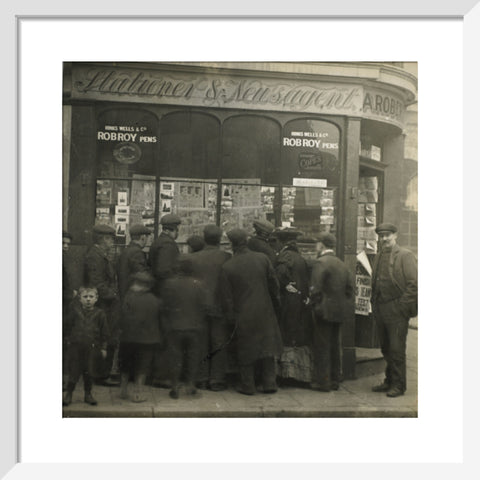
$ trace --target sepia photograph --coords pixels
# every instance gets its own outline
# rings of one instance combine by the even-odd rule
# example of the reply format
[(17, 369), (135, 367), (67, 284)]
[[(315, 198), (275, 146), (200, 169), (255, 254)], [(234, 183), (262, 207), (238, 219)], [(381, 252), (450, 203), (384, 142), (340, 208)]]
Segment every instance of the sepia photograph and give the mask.
[(63, 280), (62, 336), (62, 414), (63, 418), (100, 417), (418, 418), (418, 281), (418, 63), (413, 61), (355, 62), (338, 61), (252, 62), (65, 61), (62, 65), (62, 118), (63, 140), (62, 172)]

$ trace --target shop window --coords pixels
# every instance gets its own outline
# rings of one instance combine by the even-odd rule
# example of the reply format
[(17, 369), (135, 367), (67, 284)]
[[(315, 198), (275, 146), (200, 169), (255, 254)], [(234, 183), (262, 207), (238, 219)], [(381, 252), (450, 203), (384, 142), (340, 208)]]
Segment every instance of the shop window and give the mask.
[(115, 242), (118, 247), (129, 243), (129, 226), (138, 223), (153, 228), (155, 207), (155, 169), (158, 147), (158, 119), (152, 114), (140, 109), (121, 108), (107, 110), (99, 114), (97, 121), (97, 167), (95, 224), (107, 224), (116, 230)]
[(225, 121), (223, 129), (222, 150), (223, 154), (222, 163), (222, 177), (228, 179), (258, 179), (258, 183), (265, 184), (279, 184), (280, 132), (280, 125), (273, 120), (265, 117), (250, 115), (243, 115), (230, 118)]
[(196, 112), (187, 111), (169, 114), (163, 117), (160, 123), (160, 131), (158, 173), (161, 177), (186, 177), (194, 179), (216, 179), (218, 175), (218, 161), (220, 126), (218, 120), (209, 115)]
[(323, 179), (328, 187), (339, 185), (340, 165), (340, 132), (338, 127), (329, 122), (307, 118), (294, 120), (287, 123), (283, 129), (282, 148), (281, 183), (292, 186), (295, 178), (310, 178)]

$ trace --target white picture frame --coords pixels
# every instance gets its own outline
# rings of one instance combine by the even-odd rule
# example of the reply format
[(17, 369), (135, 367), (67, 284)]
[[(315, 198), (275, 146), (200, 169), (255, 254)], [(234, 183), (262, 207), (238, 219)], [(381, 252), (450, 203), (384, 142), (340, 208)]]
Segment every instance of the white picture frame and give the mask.
[[(0, 367), (2, 372), (1, 423), (0, 476), (7, 478), (101, 478), (122, 478), (180, 474), (178, 465), (73, 464), (58, 457), (57, 463), (20, 463), (22, 440), (19, 435), (19, 361), (22, 345), (17, 344), (22, 328), (22, 308), (25, 292), (21, 286), (22, 253), (27, 248), (36, 248), (36, 236), (48, 237), (50, 242), (56, 243), (59, 231), (26, 232), (20, 230), (19, 214), (26, 215), (19, 200), (22, 192), (22, 153), (17, 136), (22, 120), (17, 95), (23, 87), (19, 84), (18, 56), (22, 38), (22, 23), (29, 17), (41, 21), (68, 11), (68, 16), (90, 15), (90, 22), (100, 15), (132, 15), (132, 8), (122, 6), (115, 2), (83, 2), (82, 7), (58, 5), (54, 2), (43, 2), (41, 13), (34, 2), (20, 1), (10, 5), (2, 5), (2, 43), (4, 66), (1, 78), (1, 90), (7, 114), (3, 116), (3, 129), (7, 147), (3, 171), (4, 185), (0, 193), (7, 215), (2, 244), (5, 253), (5, 268), (3, 278), (2, 299), (5, 306), (4, 321), (0, 323), (2, 346), (0, 350)], [(443, 227), (431, 232), (432, 241), (426, 245), (438, 254), (438, 268), (445, 271), (448, 251), (455, 252), (455, 262), (462, 262), (462, 254), (476, 251), (479, 236), (477, 222), (468, 221), (477, 218), (474, 182), (478, 176), (475, 147), (477, 132), (475, 119), (480, 108), (480, 99), (476, 93), (480, 68), (477, 50), (480, 27), (480, 7), (477, 0), (436, 2), (429, 4), (410, 1), (392, 5), (376, 1), (345, 1), (321, 5), (314, 2), (304, 8), (298, 5), (275, 5), (274, 9), (256, 5), (237, 6), (193, 4), (182, 8), (171, 6), (159, 7), (153, 2), (145, 2), (148, 6), (135, 5), (135, 15), (190, 15), (192, 22), (202, 22), (201, 15), (286, 15), (290, 17), (305, 15), (305, 22), (312, 22), (312, 16), (341, 17), (360, 22), (367, 16), (379, 17), (375, 22), (385, 22), (388, 16), (415, 19), (441, 17), (463, 19), (464, 45), (464, 99), (463, 189), (454, 191), (463, 196), (464, 225), (458, 217), (459, 227), (448, 233)], [(452, 318), (452, 328), (461, 324), (464, 317), (464, 351), (455, 348), (452, 355), (463, 356), (465, 370), (446, 373), (465, 377), (464, 424), (458, 426), (461, 433), (442, 430), (443, 419), (439, 417), (438, 435), (448, 438), (463, 438), (463, 459), (443, 467), (441, 458), (432, 464), (395, 466), (395, 476), (439, 474), (447, 469), (449, 478), (471, 478), (474, 471), (478, 472), (477, 445), (473, 433), (479, 425), (474, 385), (469, 384), (468, 379), (476, 378), (475, 346), (479, 328), (473, 303), (475, 298), (479, 264), (478, 259), (469, 259), (463, 274), (464, 305), (458, 305), (458, 317)], [(392, 476), (391, 466), (380, 459), (373, 465), (349, 464), (349, 455), (340, 465), (328, 464), (328, 457), (311, 458), (311, 462), (326, 462), (321, 468), (324, 475), (336, 473), (371, 478), (381, 474)], [(182, 467), (184, 474), (216, 476), (220, 474), (239, 477), (252, 474), (251, 465), (214, 465), (189, 465), (188, 454)], [(312, 466), (302, 463), (280, 465), (288, 459), (279, 456), (274, 474), (295, 476), (311, 473)], [(56, 168), (60, 165), (61, 152), (39, 149), (45, 160), (51, 159)], [(269, 465), (255, 465), (255, 475), (270, 475)], [(48, 315), (39, 308), (40, 321), (48, 321)], [(441, 404), (444, 386), (438, 385), (438, 400)], [(45, 442), (53, 441), (49, 432), (45, 431)], [(405, 450), (409, 449), (409, 438), (403, 437)], [(457, 289), (453, 300), (462, 302)], [(424, 413), (419, 401), (419, 418)], [(204, 428), (202, 422), (196, 422), (196, 428)], [(463, 198), (455, 198), (456, 203), (461, 204)], [(463, 246), (458, 244), (463, 232)], [(451, 101), (462, 102), (461, 96)], [(285, 421), (285, 429), (292, 423)], [(57, 130), (50, 135), (61, 135)], [(108, 427), (108, 422), (102, 422), (103, 427)], [(455, 159), (461, 165), (459, 154)], [(243, 463), (239, 454), (237, 462)], [(461, 144), (455, 151), (462, 151)], [(386, 439), (378, 438), (379, 444)], [(420, 224), (422, 216), (420, 203)], [(60, 71), (51, 74), (61, 75)]]

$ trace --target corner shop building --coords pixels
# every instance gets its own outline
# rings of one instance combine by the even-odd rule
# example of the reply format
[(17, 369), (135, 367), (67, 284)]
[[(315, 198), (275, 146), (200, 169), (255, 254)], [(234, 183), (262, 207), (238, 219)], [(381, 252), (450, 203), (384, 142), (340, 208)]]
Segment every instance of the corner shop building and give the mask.
[[(91, 241), (92, 228), (97, 223), (107, 223), (116, 229), (117, 252), (129, 241), (129, 226), (135, 223), (147, 224), (158, 236), (161, 216), (172, 211), (183, 218), (178, 241), (183, 249), (188, 236), (201, 233), (207, 223), (216, 223), (226, 231), (236, 227), (250, 229), (255, 218), (266, 218), (277, 226), (296, 226), (307, 238), (329, 230), (337, 236), (337, 255), (358, 275), (357, 254), (363, 251), (367, 257), (376, 253), (375, 225), (383, 221), (401, 224), (406, 107), (416, 99), (416, 78), (395, 64), (351, 63), (196, 63), (71, 63), (64, 65), (63, 137), (64, 226), (74, 237), (72, 251), (78, 263)], [(371, 320), (366, 311), (343, 326), (344, 377), (354, 377), (356, 333), (359, 329), (372, 330)], [(300, 245), (305, 256), (313, 255), (312, 243)]]

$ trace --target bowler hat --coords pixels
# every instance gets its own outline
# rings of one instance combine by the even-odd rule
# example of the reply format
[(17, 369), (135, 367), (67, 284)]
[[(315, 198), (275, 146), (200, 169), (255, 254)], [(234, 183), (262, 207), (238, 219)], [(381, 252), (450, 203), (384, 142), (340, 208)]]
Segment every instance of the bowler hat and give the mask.
[(148, 228), (141, 224), (135, 224), (130, 227), (130, 235), (134, 236), (139, 235), (148, 235), (152, 232)]
[(388, 232), (395, 233), (399, 230), (397, 228), (394, 224), (388, 223), (383, 223), (376, 227), (375, 231), (378, 235), (381, 232)]
[(237, 245), (246, 244), (247, 240), (247, 232), (244, 230), (236, 228), (231, 230), (226, 234), (233, 245)]
[(275, 229), (274, 225), (270, 222), (266, 220), (258, 219), (260, 220), (254, 220), (253, 222), (253, 226), (256, 231), (260, 233), (269, 234)]
[(161, 218), (160, 223), (164, 226), (175, 226), (180, 225), (181, 221), (180, 217), (174, 214), (167, 214), (162, 217)]
[(319, 242), (323, 243), (324, 246), (328, 248), (334, 248), (336, 244), (336, 237), (332, 234), (328, 232), (323, 232), (319, 234), (318, 239)]
[(100, 225), (95, 225), (93, 228), (93, 232), (97, 234), (106, 235), (115, 235), (115, 229), (114, 229), (108, 225), (104, 224), (98, 224)]

